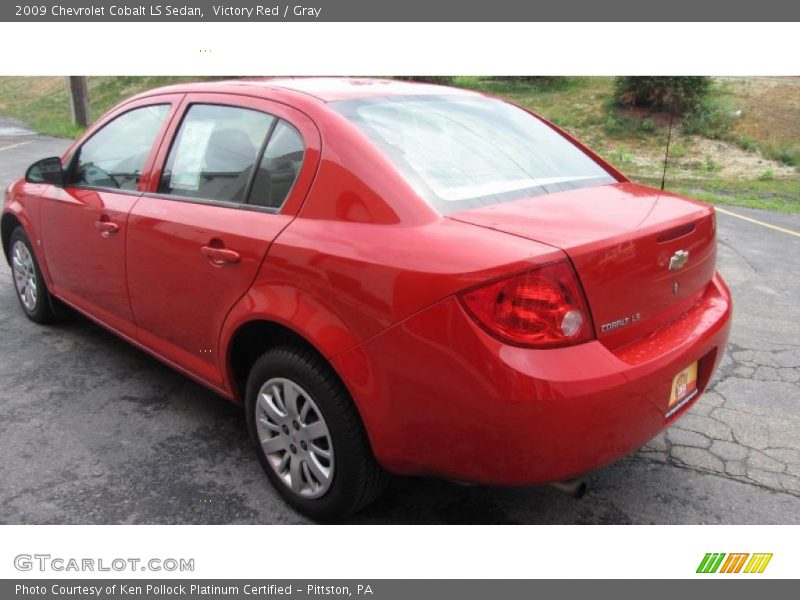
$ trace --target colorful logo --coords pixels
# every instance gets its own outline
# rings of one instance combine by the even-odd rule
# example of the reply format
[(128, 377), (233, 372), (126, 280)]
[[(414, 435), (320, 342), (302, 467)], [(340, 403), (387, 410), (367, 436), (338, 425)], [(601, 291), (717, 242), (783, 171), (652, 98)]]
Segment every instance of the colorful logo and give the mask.
[(699, 565), (696, 572), (701, 573), (763, 573), (773, 556), (773, 553), (733, 553), (729, 554), (723, 553), (706, 553)]

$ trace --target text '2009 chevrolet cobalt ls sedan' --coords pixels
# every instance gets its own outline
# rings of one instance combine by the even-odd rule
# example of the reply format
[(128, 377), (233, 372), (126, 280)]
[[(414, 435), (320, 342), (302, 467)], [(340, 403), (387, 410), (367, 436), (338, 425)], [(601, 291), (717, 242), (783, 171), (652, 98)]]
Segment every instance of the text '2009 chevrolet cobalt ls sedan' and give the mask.
[(426, 475), (483, 484), (522, 485), (562, 481), (609, 463), (639, 448), (688, 408), (704, 390), (725, 349), (731, 316), (731, 295), (716, 270), (715, 213), (706, 204), (634, 184), (562, 130), (518, 106), (473, 92), (397, 81), (313, 78), (189, 84), (155, 90), (127, 100), (101, 118), (62, 158), (42, 159), (7, 190), (1, 237), (24, 313), (38, 323), (52, 319), (63, 302), (225, 397), (243, 404), (258, 456), (275, 488), (295, 507), (320, 520), (341, 517), (363, 507), (381, 492), (387, 473)]

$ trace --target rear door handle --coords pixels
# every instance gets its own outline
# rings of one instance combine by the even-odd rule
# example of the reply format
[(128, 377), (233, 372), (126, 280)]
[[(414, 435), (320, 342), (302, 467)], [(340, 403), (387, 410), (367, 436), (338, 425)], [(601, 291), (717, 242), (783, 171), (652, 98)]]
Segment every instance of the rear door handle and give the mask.
[(119, 227), (117, 224), (110, 221), (100, 220), (102, 221), (96, 221), (95, 224), (96, 228), (100, 231), (103, 236), (107, 237), (111, 234), (119, 232)]
[(233, 250), (225, 248), (218, 248), (210, 246), (202, 246), (201, 251), (212, 263), (219, 265), (225, 262), (232, 263), (236, 263), (240, 261), (240, 254)]

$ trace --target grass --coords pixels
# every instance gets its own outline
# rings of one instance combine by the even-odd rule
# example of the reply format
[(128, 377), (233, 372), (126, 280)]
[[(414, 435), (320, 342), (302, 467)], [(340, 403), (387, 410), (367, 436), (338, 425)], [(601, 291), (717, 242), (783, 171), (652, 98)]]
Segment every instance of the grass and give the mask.
[[(72, 122), (69, 104), (69, 96), (66, 77), (0, 77), (0, 114), (18, 119), (36, 131), (50, 136), (74, 138), (82, 133), (83, 129)], [(88, 81), (91, 110), (91, 117), (95, 119), (125, 98), (152, 88), (182, 81), (197, 80), (190, 77), (90, 77)]]
[(536, 83), (524, 81), (518, 82), (501, 81), (488, 77), (456, 77), (454, 83), (458, 86), (493, 94), (504, 97), (531, 108), (561, 127), (571, 130), (579, 130), (603, 123), (606, 117), (603, 102), (610, 92), (612, 83), (612, 78), (590, 77), (559, 77)]
[[(800, 209), (800, 79), (760, 78), (715, 80), (712, 97), (701, 114), (691, 121), (673, 123), (667, 179), (667, 188), (712, 202), (797, 213)], [(660, 185), (669, 121), (668, 116), (643, 110), (619, 110), (612, 101), (614, 81), (613, 77), (558, 77), (524, 81), (482, 76), (461, 76), (453, 79), (455, 85), (505, 97), (533, 110), (571, 133), (635, 181)], [(16, 117), (41, 133), (64, 137), (75, 137), (82, 132), (70, 120), (66, 82), (64, 77), (0, 77), (0, 114)], [(199, 78), (183, 77), (89, 77), (89, 94), (94, 118), (126, 97), (154, 87)]]
[[(800, 214), (800, 182), (793, 180), (758, 179), (754, 180), (727, 180), (715, 178), (711, 178), (700, 181), (692, 180), (674, 180), (669, 182), (666, 188), (674, 192), (714, 204), (745, 207), (796, 214)], [(648, 178), (641, 182), (656, 187), (660, 186), (660, 178)]]

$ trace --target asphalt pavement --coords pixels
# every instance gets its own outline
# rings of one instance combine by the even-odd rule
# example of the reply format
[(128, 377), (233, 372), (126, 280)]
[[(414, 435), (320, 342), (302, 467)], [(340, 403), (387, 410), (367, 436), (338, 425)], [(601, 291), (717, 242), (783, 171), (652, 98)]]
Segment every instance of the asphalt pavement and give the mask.
[[(248, 443), (243, 411), (78, 315), (54, 326), (41, 327), (26, 319), (18, 306), (8, 265), (0, 263), (0, 523), (34, 524), (177, 523), (299, 523), (307, 521), (284, 504), (270, 486)], [(719, 213), (719, 267), (734, 294), (734, 322), (729, 350), (707, 393), (682, 419), (636, 454), (587, 476), (588, 493), (579, 501), (548, 487), (516, 488), (473, 487), (419, 478), (396, 478), (383, 498), (351, 520), (355, 523), (507, 523), (548, 524), (659, 523), (800, 524), (800, 237)], [(70, 142), (29, 134), (19, 124), (0, 118), (0, 185), (3, 189), (35, 159), (60, 154)], [(800, 216), (730, 207), (727, 211), (800, 233)]]

